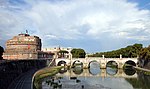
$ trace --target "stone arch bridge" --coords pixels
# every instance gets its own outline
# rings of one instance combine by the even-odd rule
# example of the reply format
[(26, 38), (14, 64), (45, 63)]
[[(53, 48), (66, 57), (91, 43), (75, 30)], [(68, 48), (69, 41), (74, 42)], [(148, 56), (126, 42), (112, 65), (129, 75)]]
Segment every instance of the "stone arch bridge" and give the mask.
[(69, 66), (73, 66), (74, 63), (82, 63), (84, 68), (88, 68), (90, 65), (90, 63), (94, 62), (98, 62), (100, 66), (101, 69), (105, 68), (104, 69), (107, 67), (107, 63), (110, 62), (115, 62), (118, 66), (118, 68), (123, 68), (124, 64), (128, 62), (129, 63), (133, 64), (135, 67), (137, 64), (138, 58), (120, 58), (122, 57), (118, 58), (111, 58), (97, 57), (87, 57), (85, 58), (56, 58), (55, 61), (55, 65), (60, 65), (61, 63), (66, 65)]

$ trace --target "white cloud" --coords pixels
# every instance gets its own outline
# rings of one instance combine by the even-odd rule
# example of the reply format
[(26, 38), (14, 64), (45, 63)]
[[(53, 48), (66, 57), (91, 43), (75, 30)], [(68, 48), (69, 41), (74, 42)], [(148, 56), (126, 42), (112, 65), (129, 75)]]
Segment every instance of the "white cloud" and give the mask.
[[(33, 34), (35, 34), (39, 36), (44, 40), (43, 44), (48, 44), (48, 40), (57, 39), (57, 40), (61, 39), (66, 40), (78, 40), (93, 39), (100, 40), (105, 39), (105, 37), (111, 38), (113, 39), (117, 38), (129, 40), (133, 40), (142, 41), (149, 40), (150, 36), (149, 34), (150, 32), (150, 11), (148, 10), (142, 10), (137, 7), (137, 3), (126, 2), (128, 1), (126, 0), (64, 0), (60, 1), (54, 0), (56, 1), (40, 0), (32, 1), (28, 0), (24, 0), (23, 3), (19, 3), (15, 4), (3, 2), (3, 6), (8, 6), (4, 8), (4, 7), (0, 8), (0, 31), (3, 33), (0, 33), (0, 38), (5, 37), (4, 33), (5, 34), (11, 34), (11, 36), (14, 36), (14, 32), (16, 34), (26, 30), (27, 27), (33, 36)], [(138, 33), (139, 31), (143, 33)], [(50, 39), (45, 39), (48, 38)]]
[(54, 35), (46, 35), (46, 38), (49, 39), (58, 39), (58, 37)]
[(149, 39), (149, 37), (147, 36), (127, 36), (127, 39), (132, 39), (142, 41), (148, 41)]

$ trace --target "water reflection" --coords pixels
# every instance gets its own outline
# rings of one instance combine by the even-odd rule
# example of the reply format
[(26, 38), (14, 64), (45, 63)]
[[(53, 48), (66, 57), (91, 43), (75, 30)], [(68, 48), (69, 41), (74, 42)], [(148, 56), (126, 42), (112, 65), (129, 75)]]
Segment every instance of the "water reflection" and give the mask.
[(140, 72), (139, 74), (138, 72), (138, 77), (133, 79), (127, 79), (126, 77), (126, 81), (127, 81), (132, 85), (134, 89), (150, 89), (150, 76), (148, 75), (144, 75), (144, 73)]
[(77, 60), (73, 62), (72, 67), (72, 68), (77, 67), (82, 67), (83, 69), (83, 63), (78, 60)]
[(63, 68), (58, 72), (61, 74), (65, 74), (63, 73), (67, 72), (67, 68), (63, 67), (65, 68)]
[(120, 69), (109, 68), (109, 67), (106, 69), (101, 69), (100, 69), (95, 63), (91, 64), (89, 69), (84, 69), (81, 67), (77, 66), (72, 69), (66, 71), (64, 68), (65, 72), (63, 74), (59, 73), (53, 78), (49, 79), (48, 78), (42, 82), (42, 85), (43, 89), (53, 89), (57, 87), (57, 89), (149, 89), (150, 85), (150, 76), (145, 76), (144, 74), (140, 73), (136, 73), (136, 71), (129, 69), (122, 70)]
[(119, 69), (115, 68), (108, 67), (106, 68), (107, 74), (112, 75), (112, 76), (117, 74), (118, 70)]
[(136, 70), (132, 69), (122, 69), (124, 70), (115, 68), (108, 67), (105, 69), (101, 69), (97, 67), (98, 68), (95, 67), (87, 69), (83, 69), (83, 67), (77, 66), (75, 66), (75, 67), (69, 70), (66, 69), (68, 68), (63, 68), (58, 72), (61, 74), (65, 74), (63, 75), (68, 74), (68, 72), (75, 75), (81, 75), (81, 76), (86, 74), (87, 75), (99, 76), (103, 77), (112, 76), (118, 76), (118, 78), (121, 74), (122, 77), (128, 77), (132, 76), (130, 77), (138, 75), (136, 74)]
[(79, 66), (76, 66), (72, 69), (75, 74), (80, 75), (83, 71), (83, 67)]
[(89, 73), (93, 75), (96, 75), (100, 73), (100, 67), (98, 62), (91, 62), (90, 65), (89, 69)]
[(136, 70), (134, 69), (124, 69), (125, 74), (130, 76), (135, 74), (136, 72)]
[(136, 71), (132, 66), (136, 66), (135, 62), (134, 62), (130, 60), (126, 62), (125, 63), (123, 69), (126, 75), (132, 76), (133, 75), (137, 72)]

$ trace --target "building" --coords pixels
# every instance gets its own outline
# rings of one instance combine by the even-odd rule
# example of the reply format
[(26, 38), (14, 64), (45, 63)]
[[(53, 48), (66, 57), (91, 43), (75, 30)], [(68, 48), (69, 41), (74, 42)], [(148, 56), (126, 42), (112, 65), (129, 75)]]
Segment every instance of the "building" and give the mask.
[(64, 57), (65, 58), (69, 58), (69, 54), (71, 54), (71, 52), (72, 48), (70, 47), (65, 47), (67, 48), (63, 47), (55, 47), (51, 48), (43, 48), (42, 50), (43, 52), (47, 52), (54, 53), (55, 54), (55, 58), (60, 58)]
[(61, 51), (61, 50), (68, 51), (68, 52), (72, 50), (72, 48), (70, 47), (54, 47), (52, 48), (44, 48), (41, 50), (45, 52), (49, 52), (53, 53)]
[(3, 56), (4, 59), (13, 60), (24, 59), (22, 60), (27, 59), (41, 59), (48, 58), (52, 58), (52, 55), (54, 54), (50, 53), (41, 51), (41, 45), (42, 47), (41, 39), (37, 36), (30, 36), (29, 34), (25, 33), (25, 34), (20, 33), (22, 34), (18, 34), (18, 36), (15, 36), (11, 39), (6, 42), (6, 48), (4, 53)]

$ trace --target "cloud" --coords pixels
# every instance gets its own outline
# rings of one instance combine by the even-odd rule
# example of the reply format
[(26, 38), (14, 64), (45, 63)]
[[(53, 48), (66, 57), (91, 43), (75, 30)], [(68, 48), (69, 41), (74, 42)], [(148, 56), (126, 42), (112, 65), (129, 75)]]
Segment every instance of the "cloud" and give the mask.
[(59, 39), (57, 36), (53, 35), (46, 35), (47, 39)]
[[(54, 43), (57, 45), (59, 44), (59, 41), (63, 40), (62, 44), (63, 43), (70, 46), (71, 44), (69, 44), (65, 43), (71, 41), (78, 42), (73, 44), (72, 43), (72, 47), (75, 44), (79, 44), (75, 46), (81, 46), (90, 50), (90, 45), (88, 45), (88, 42), (93, 42), (93, 41), (101, 46), (104, 45), (108, 45), (106, 44), (99, 43), (101, 42), (108, 41), (108, 44), (112, 42), (111, 40), (115, 39), (119, 39), (115, 42), (120, 42), (124, 40), (148, 41), (150, 37), (149, 32), (150, 34), (150, 11), (148, 10), (141, 9), (138, 7), (138, 3), (129, 2), (126, 0), (70, 0), (35, 0), (37, 1), (23, 0), (22, 1), (18, 0), (11, 1), (4, 0), (2, 5), (4, 6), (0, 8), (0, 38), (4, 38), (6, 40), (19, 33), (24, 31), (28, 29), (31, 35), (37, 35), (41, 37), (43, 42), (44, 47), (45, 46), (50, 45)], [(81, 41), (86, 43), (84, 44), (80, 44)], [(55, 39), (58, 43), (54, 42)]]

